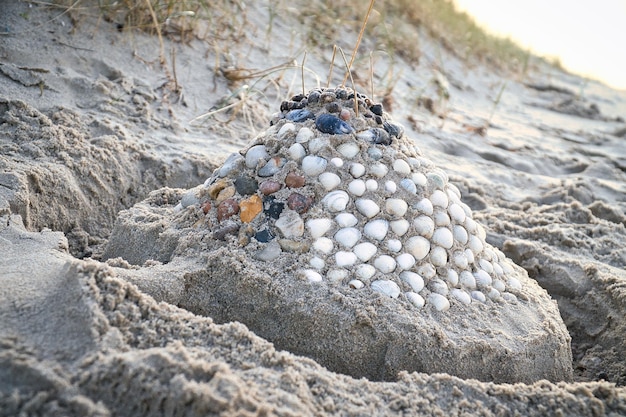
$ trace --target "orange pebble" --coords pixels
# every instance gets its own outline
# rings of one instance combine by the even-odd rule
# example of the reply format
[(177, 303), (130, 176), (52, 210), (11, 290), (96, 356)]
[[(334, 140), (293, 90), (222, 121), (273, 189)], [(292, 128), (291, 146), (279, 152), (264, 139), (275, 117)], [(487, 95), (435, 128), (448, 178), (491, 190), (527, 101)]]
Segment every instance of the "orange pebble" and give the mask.
[(243, 223), (247, 223), (251, 222), (262, 210), (263, 207), (261, 198), (257, 195), (254, 195), (249, 198), (245, 200), (240, 202), (240, 217)]

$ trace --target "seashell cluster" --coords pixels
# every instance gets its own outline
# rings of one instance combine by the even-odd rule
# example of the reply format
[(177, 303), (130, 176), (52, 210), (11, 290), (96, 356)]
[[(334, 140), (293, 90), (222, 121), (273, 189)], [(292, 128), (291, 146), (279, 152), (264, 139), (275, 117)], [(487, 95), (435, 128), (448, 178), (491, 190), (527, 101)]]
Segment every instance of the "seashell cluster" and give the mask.
[(314, 89), (306, 95), (301, 94), (282, 104), (281, 111), (273, 116), (271, 127), (240, 153), (233, 153), (205, 184), (198, 205), (217, 239), (232, 242), (261, 262), (271, 262), (281, 257), (289, 257), (299, 276), (316, 285), (344, 286), (349, 291), (373, 291), (418, 309), (428, 306), (442, 312), (454, 306), (476, 303), (515, 303), (522, 284), (515, 276), (510, 262), (501, 251), (486, 243), (484, 230), (472, 217), (472, 210), (462, 202), (458, 188), (449, 182), (446, 173), (434, 166), (404, 134), (404, 128), (388, 119), (380, 104), (373, 103), (366, 96), (356, 93), (359, 109), (357, 117), (354, 108), (355, 93), (348, 89)]

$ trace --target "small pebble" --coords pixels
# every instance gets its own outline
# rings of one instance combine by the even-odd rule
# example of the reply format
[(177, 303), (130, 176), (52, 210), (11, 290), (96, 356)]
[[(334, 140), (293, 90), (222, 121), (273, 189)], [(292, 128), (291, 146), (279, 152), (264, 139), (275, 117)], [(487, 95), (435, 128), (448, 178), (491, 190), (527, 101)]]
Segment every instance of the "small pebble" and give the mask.
[(305, 177), (302, 176), (294, 172), (289, 172), (285, 178), (285, 185), (290, 188), (300, 188), (304, 186), (305, 184)]
[(304, 223), (302, 219), (298, 213), (294, 211), (290, 210), (284, 210), (275, 224), (285, 238), (296, 238), (302, 236), (304, 233)]
[(267, 262), (272, 261), (278, 258), (282, 253), (280, 245), (276, 242), (270, 242), (264, 246), (264, 248), (256, 252), (252, 255), (254, 259)]
[(257, 191), (258, 187), (258, 183), (255, 179), (248, 176), (240, 176), (235, 179), (234, 184), (236, 190), (240, 195), (244, 196), (253, 194)]
[(246, 153), (245, 160), (246, 167), (251, 168), (256, 168), (257, 164), (261, 161), (269, 157), (269, 155), (264, 145), (255, 145), (250, 148)]
[(233, 199), (228, 199), (223, 201), (218, 205), (217, 210), (217, 218), (220, 222), (231, 217), (239, 212), (239, 206), (237, 202)]
[(262, 210), (263, 206), (261, 198), (257, 195), (254, 195), (249, 198), (240, 202), (240, 218), (242, 222), (247, 223), (251, 222)]
[(299, 214), (302, 214), (306, 212), (313, 202), (312, 197), (307, 196), (297, 193), (292, 193), (287, 199), (287, 206), (292, 210), (293, 210)]
[(282, 186), (279, 182), (272, 180), (266, 180), (259, 185), (259, 189), (263, 195), (270, 195), (280, 190)]
[(284, 158), (278, 157), (274, 157), (269, 159), (269, 161), (262, 167), (258, 171), (258, 176), (263, 177), (269, 177), (279, 172), (284, 165), (286, 161)]

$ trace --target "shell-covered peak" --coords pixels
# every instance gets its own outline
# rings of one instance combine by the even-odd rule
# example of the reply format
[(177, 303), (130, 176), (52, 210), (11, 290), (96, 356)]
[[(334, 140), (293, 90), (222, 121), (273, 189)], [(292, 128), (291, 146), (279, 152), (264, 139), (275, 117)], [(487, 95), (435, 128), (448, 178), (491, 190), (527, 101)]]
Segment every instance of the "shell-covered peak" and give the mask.
[(287, 257), (292, 268), (283, 272), (319, 285), (342, 286), (353, 291), (373, 291), (407, 303), (417, 310), (429, 306), (439, 311), (474, 303), (515, 303), (523, 282), (502, 252), (485, 242), (485, 230), (472, 217), (472, 210), (463, 202), (458, 188), (449, 182), (447, 174), (424, 157), (412, 141), (407, 138), (402, 127), (391, 120), (382, 107), (363, 95), (344, 88), (316, 89), (283, 102), (278, 113), (273, 115), (270, 128), (254, 139), (244, 151), (232, 154), (205, 184), (200, 203), (215, 239), (227, 241), (245, 251), (258, 262), (268, 264)]

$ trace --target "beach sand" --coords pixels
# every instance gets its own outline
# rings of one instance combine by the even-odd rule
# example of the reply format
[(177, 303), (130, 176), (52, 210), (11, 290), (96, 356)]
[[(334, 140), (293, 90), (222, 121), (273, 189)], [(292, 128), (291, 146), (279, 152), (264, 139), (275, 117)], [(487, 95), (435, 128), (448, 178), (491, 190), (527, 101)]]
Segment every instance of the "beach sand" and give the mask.
[[(298, 52), (290, 37), (280, 37), (298, 22), (290, 12), (280, 17), (266, 39), (267, 8), (252, 5), (246, 12), (245, 40), (227, 55), (196, 39), (183, 43), (163, 40), (168, 64), (160, 65), (158, 37), (123, 30), (85, 10), (71, 13), (28, 3), (1, 1), (0, 10), (0, 288), (0, 415), (486, 415), (626, 415), (626, 351), (624, 347), (626, 300), (626, 94), (537, 62), (524, 75), (503, 75), (483, 64), (462, 61), (424, 35), (419, 66), (395, 59), (394, 70), (402, 74), (385, 107), (427, 157), (447, 173), (487, 232), (487, 240), (523, 268), (554, 300), (571, 339), (573, 375), (563, 380), (523, 381), (508, 373), (505, 384), (446, 373), (400, 372), (378, 378), (360, 363), (357, 371), (288, 352), (249, 329), (264, 320), (250, 312), (247, 324), (210, 314), (199, 299), (188, 298), (191, 283), (200, 288), (199, 263), (212, 262), (205, 270), (228, 277), (237, 265), (244, 271), (239, 290), (252, 291), (255, 273), (244, 258), (228, 263), (219, 251), (200, 258), (191, 233), (181, 246), (180, 216), (171, 213), (187, 190), (203, 183), (230, 153), (240, 150), (266, 127), (281, 101), (300, 91), (300, 70), (288, 70), (246, 88), (226, 76), (233, 67), (252, 71), (286, 62)], [(329, 52), (309, 53), (306, 66), (314, 73), (327, 74)], [(131, 219), (136, 221), (136, 236), (114, 232)], [(382, 83), (389, 61), (380, 60), (374, 79)], [(308, 344), (305, 331), (285, 345)], [(203, 118), (196, 117), (229, 104), (233, 107)], [(209, 287), (210, 302), (219, 303), (221, 297)], [(104, 261), (113, 246), (116, 256)], [(341, 41), (354, 42), (354, 32)], [(527, 367), (538, 366), (529, 356)]]

